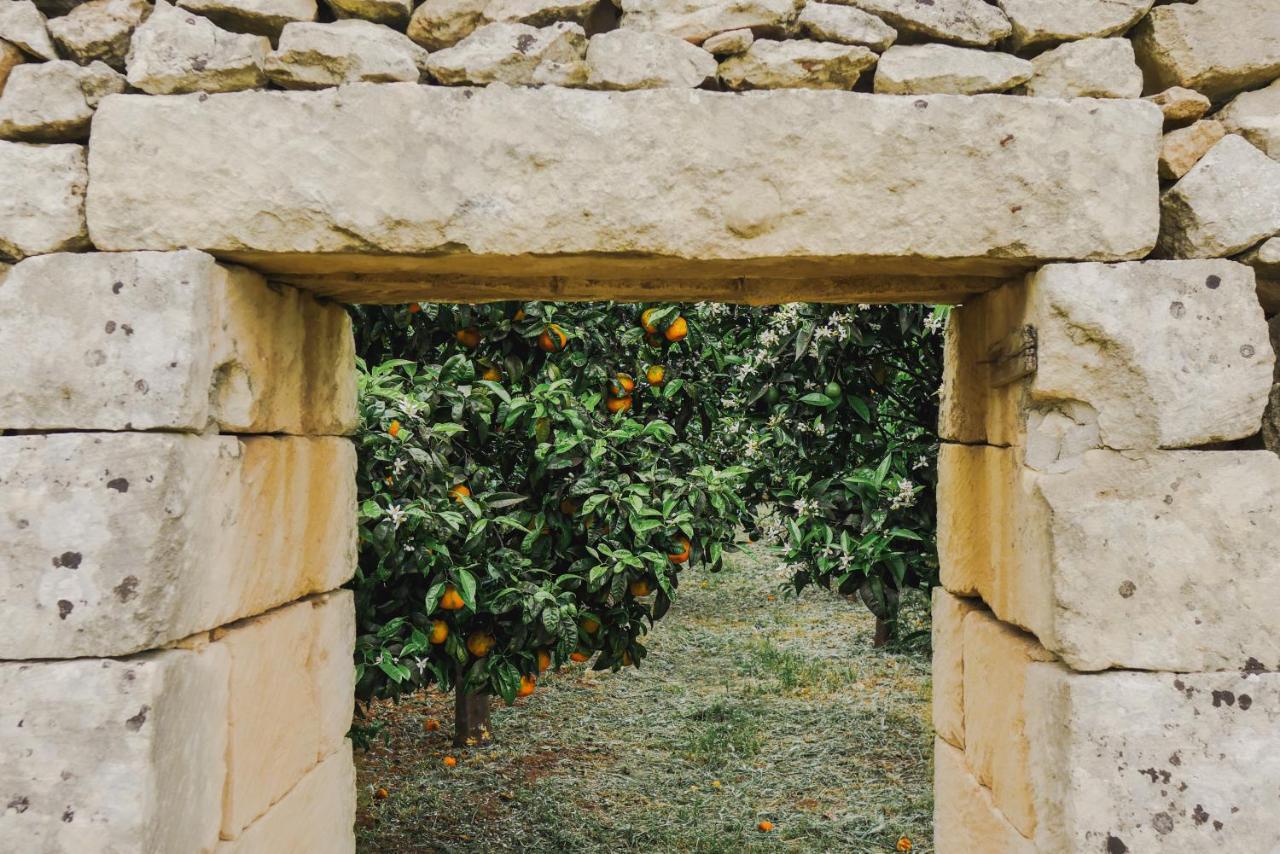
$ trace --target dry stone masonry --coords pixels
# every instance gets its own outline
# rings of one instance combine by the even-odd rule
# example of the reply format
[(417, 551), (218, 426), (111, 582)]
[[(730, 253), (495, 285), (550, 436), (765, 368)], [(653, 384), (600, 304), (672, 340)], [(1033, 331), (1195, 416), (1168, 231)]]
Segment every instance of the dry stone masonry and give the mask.
[(515, 299), (952, 302), (941, 420), (939, 544), (943, 587), (934, 592), (935, 845), (939, 854), (1126, 854), (1280, 850), (1280, 568), (1280, 107), (1280, 7), (1270, 0), (181, 0), (0, 0), (0, 624), (0, 851), (261, 854), (353, 851), (354, 773), (350, 749), (352, 602), (342, 588), (355, 564), (353, 339), (342, 302)]

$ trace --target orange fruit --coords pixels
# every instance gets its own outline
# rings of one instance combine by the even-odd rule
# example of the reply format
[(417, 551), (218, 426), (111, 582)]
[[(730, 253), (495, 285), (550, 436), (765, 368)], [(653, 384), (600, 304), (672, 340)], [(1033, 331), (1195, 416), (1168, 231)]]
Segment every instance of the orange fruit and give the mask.
[(401, 427), (399, 420), (392, 420), (389, 426), (388, 431), (389, 435), (393, 438), (397, 437)]
[(447, 767), (456, 767), (457, 763), (457, 759), (452, 756), (446, 756), (443, 760), (443, 764)]
[(538, 650), (536, 654), (538, 671), (541, 673), (546, 671), (551, 666), (552, 660), (551, 654), (546, 650)]
[(609, 395), (613, 397), (629, 397), (634, 390), (636, 385), (634, 379), (627, 374), (623, 373), (617, 373), (614, 378), (608, 383), (609, 391)]
[(656, 309), (650, 308), (644, 310), (641, 315), (640, 324), (647, 333), (656, 333), (659, 331), (656, 325), (649, 320)]
[(771, 832), (774, 828), (773, 823), (767, 820), (763, 820), (756, 825), (761, 832)]
[(427, 731), (438, 731), (440, 728), (440, 724), (437, 719), (431, 718), (433, 719), (427, 719), (424, 723), (424, 729)]
[(466, 646), (471, 654), (478, 658), (483, 658), (491, 651), (496, 644), (496, 640), (492, 634), (482, 631), (471, 634), (467, 639)]
[(411, 303), (408, 307), (408, 312), (412, 314), (419, 313), (422, 309), (420, 303)]
[(580, 627), (588, 634), (594, 634), (599, 630), (600, 626), (598, 621), (590, 617), (585, 617), (580, 623)]
[(910, 852), (913, 848), (912, 842), (908, 836), (902, 835), (898, 840), (895, 847), (897, 852)]
[(606, 407), (609, 412), (613, 414), (629, 411), (632, 407), (633, 403), (632, 398), (628, 397), (610, 397), (606, 398)]
[(681, 551), (674, 553), (668, 554), (668, 558), (672, 563), (681, 564), (688, 562), (691, 556), (691, 541), (686, 537), (681, 535), (676, 538), (676, 542), (680, 543), (682, 547)]
[(665, 374), (666, 368), (661, 365), (650, 365), (646, 372), (646, 380), (652, 386), (661, 386), (665, 381)]
[(380, 787), (375, 790), (374, 795), (375, 799), (385, 799), (390, 796), (388, 790), (384, 787)]
[(643, 597), (649, 595), (652, 591), (648, 580), (646, 578), (630, 582), (629, 589), (632, 595), (636, 597)]
[(447, 585), (439, 603), (440, 608), (444, 610), (457, 610), (462, 609), (466, 604), (456, 589), (453, 585)]
[(457, 502), (461, 502), (465, 498), (472, 496), (471, 490), (464, 484), (457, 484), (449, 490), (448, 495)]
[(535, 675), (526, 674), (521, 676), (520, 686), (516, 693), (516, 697), (526, 697), (534, 693), (537, 679)]
[(591, 654), (578, 650), (576, 650), (570, 654), (570, 659), (576, 663), (583, 663), (589, 660)]
[(449, 633), (448, 624), (443, 620), (437, 619), (432, 621), (432, 626), (429, 638), (431, 643), (437, 645), (445, 642)]
[(481, 377), (482, 380), (497, 382), (501, 380), (502, 376), (499, 370), (491, 365), (486, 368)]
[(688, 326), (687, 322), (682, 316), (678, 316), (665, 331), (664, 335), (667, 341), (674, 343), (684, 340), (688, 334)]
[(567, 344), (567, 336), (559, 326), (555, 324), (549, 324), (544, 329), (538, 339), (538, 345), (545, 352), (551, 353), (565, 351)]
[(455, 337), (459, 344), (467, 348), (474, 348), (479, 345), (481, 338), (480, 332), (474, 327), (468, 327), (468, 328), (457, 330)]

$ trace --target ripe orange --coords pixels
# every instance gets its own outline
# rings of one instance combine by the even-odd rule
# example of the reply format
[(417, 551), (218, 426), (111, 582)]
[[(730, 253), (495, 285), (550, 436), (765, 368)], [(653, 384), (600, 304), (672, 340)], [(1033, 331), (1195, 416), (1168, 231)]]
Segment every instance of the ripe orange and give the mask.
[(516, 693), (516, 697), (526, 697), (534, 693), (537, 679), (535, 675), (526, 674), (521, 676), (520, 686)]
[(610, 413), (615, 414), (628, 411), (632, 408), (633, 402), (631, 397), (610, 397), (606, 398), (606, 408)]
[(380, 787), (375, 790), (374, 794), (374, 798), (379, 800), (389, 798), (389, 791), (384, 787)]
[(457, 759), (452, 756), (446, 756), (443, 760), (443, 764), (447, 767), (451, 768), (456, 767), (457, 763)]
[(538, 345), (545, 352), (551, 353), (565, 351), (567, 344), (567, 336), (559, 326), (555, 324), (548, 324), (538, 338)]
[(599, 630), (600, 626), (598, 621), (590, 617), (585, 617), (580, 623), (580, 627), (588, 634), (594, 634)]
[(650, 308), (644, 310), (641, 315), (640, 324), (647, 333), (656, 333), (659, 331), (657, 325), (652, 323), (650, 319), (656, 309)]
[(665, 331), (664, 335), (667, 341), (674, 343), (684, 340), (688, 334), (688, 325), (686, 320), (682, 316), (678, 316)]
[(443, 610), (457, 610), (462, 609), (466, 604), (456, 589), (453, 585), (447, 585), (445, 590), (440, 600), (439, 605)]
[(629, 397), (634, 390), (636, 385), (634, 379), (626, 373), (616, 373), (615, 378), (608, 383), (610, 397)]
[(674, 553), (668, 554), (668, 558), (672, 563), (681, 564), (688, 562), (691, 556), (691, 541), (686, 537), (681, 535), (676, 538), (676, 542), (680, 543), (682, 547), (681, 551)]
[(481, 631), (469, 635), (466, 642), (466, 647), (471, 654), (478, 658), (483, 658), (491, 651), (496, 644), (496, 640), (493, 635), (487, 632)]
[(423, 309), (419, 303), (411, 303), (408, 307), (408, 313), (414, 314), (419, 312)]
[(392, 438), (397, 438), (401, 426), (399, 420), (392, 420), (387, 431)]
[(448, 624), (443, 620), (437, 619), (432, 621), (432, 626), (429, 638), (431, 643), (436, 645), (444, 643), (449, 634)]
[(538, 650), (536, 654), (537, 658), (537, 666), (540, 673), (546, 671), (550, 666), (552, 662), (552, 658), (548, 650)]
[(661, 386), (665, 381), (665, 376), (666, 368), (661, 365), (650, 365), (646, 372), (646, 380), (652, 386)]
[(911, 840), (907, 835), (902, 835), (898, 840), (895, 847), (897, 852), (910, 852), (914, 848)]
[(643, 597), (649, 595), (652, 591), (648, 579), (642, 579), (630, 582), (629, 589), (632, 595), (636, 597)]
[(576, 650), (570, 654), (570, 659), (576, 663), (583, 663), (589, 660), (590, 654), (586, 652), (578, 650)]
[(767, 820), (763, 820), (756, 825), (761, 832), (771, 832), (774, 828), (773, 823)]
[(425, 720), (424, 724), (424, 730), (432, 732), (440, 730), (440, 722), (436, 719), (433, 718)]
[(457, 484), (449, 490), (448, 495), (456, 501), (460, 503), (464, 498), (471, 497), (472, 493), (468, 486), (464, 484)]
[(497, 382), (501, 380), (502, 376), (499, 370), (491, 365), (486, 368), (481, 377), (482, 380)]
[(472, 349), (479, 345), (481, 338), (480, 332), (474, 327), (469, 327), (455, 331), (455, 337), (459, 344), (467, 348)]

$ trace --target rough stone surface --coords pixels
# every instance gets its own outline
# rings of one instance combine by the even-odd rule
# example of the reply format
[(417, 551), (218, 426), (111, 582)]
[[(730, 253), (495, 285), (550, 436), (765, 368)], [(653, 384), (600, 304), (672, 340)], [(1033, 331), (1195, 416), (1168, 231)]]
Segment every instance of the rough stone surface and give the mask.
[(1239, 136), (1229, 135), (1220, 141), (1175, 185), (1162, 196), (1159, 249), (1170, 258), (1208, 258), (1237, 254), (1280, 232), (1280, 165)]
[(192, 92), (226, 92), (265, 86), (264, 60), (271, 49), (270, 41), (264, 36), (226, 32), (207, 19), (170, 5), (163, 0), (157, 0), (155, 10), (144, 23), (135, 30), (127, 60), (127, 76), (129, 84), (149, 94), (172, 94)]
[(917, 0), (842, 0), (847, 4), (876, 15), (900, 31), (970, 47), (984, 47), (992, 45), (1011, 34), (1011, 26), (1006, 16), (1000, 9), (981, 0), (935, 0), (925, 4)]
[(53, 60), (58, 58), (56, 49), (48, 31), (45, 17), (31, 0), (6, 0), (0, 7), (0, 39), (15, 45), (30, 56), (40, 60)]
[(1135, 63), (1133, 47), (1129, 39), (1119, 38), (1087, 39), (1064, 44), (1040, 54), (1031, 61), (1034, 67), (1034, 74), (1026, 85), (1026, 94), (1037, 97), (1064, 98), (1136, 98), (1141, 94), (1143, 82), (1142, 73)]
[(1019, 833), (994, 804), (990, 790), (980, 784), (966, 766), (964, 752), (948, 744), (940, 738), (936, 738), (934, 752), (935, 766), (934, 789), (934, 841), (937, 854), (973, 854), (977, 852), (998, 852), (1002, 854), (1036, 854), (1035, 845)]
[(0, 429), (43, 430), (168, 430), (261, 433), (343, 434), (355, 428), (354, 348), (349, 317), (340, 306), (321, 303), (294, 288), (269, 287), (259, 275), (240, 268), (220, 266), (202, 252), (182, 251), (171, 253), (52, 254), (22, 261), (0, 276), (0, 315), (11, 321), (0, 326)]
[(586, 55), (589, 76), (587, 86), (598, 89), (621, 90), (665, 87), (690, 88), (699, 86), (716, 73), (716, 61), (710, 53), (681, 39), (663, 33), (628, 29), (620, 29), (592, 37), (588, 45)]
[(718, 57), (733, 55), (743, 53), (750, 47), (754, 40), (754, 33), (749, 29), (737, 29), (718, 34), (707, 39), (702, 43), (702, 47), (707, 51)]
[[(241, 93), (199, 99), (114, 96), (105, 100), (94, 120), (88, 209), (95, 243), (102, 250), (197, 248), (225, 252), (273, 275), (313, 271), (335, 280), (352, 274), (339, 253), (361, 253), (347, 262), (370, 274), (386, 263), (401, 273), (604, 276), (642, 268), (646, 276), (786, 273), (787, 277), (840, 274), (1005, 272), (1024, 269), (1041, 259), (1141, 257), (1156, 241), (1157, 177), (1154, 170), (1161, 120), (1159, 109), (1141, 102), (1067, 102), (994, 96), (905, 98), (836, 92), (793, 91), (732, 94), (677, 90), (614, 93), (496, 87), (469, 91), (404, 84), (355, 84), (340, 91)], [(985, 193), (970, 193), (975, 168), (985, 176)], [(376, 146), (368, 143), (369, 127), (379, 127)], [(901, 192), (906, 178), (918, 191)]]
[(270, 80), (283, 88), (314, 89), (359, 82), (377, 82), (418, 81), (427, 68), (428, 52), (403, 35), (389, 28), (363, 20), (351, 19), (327, 23), (292, 23), (285, 25), (278, 48), (266, 58), (265, 71)]
[(123, 76), (100, 61), (84, 67), (72, 61), (60, 60), (43, 63), (27, 63), (15, 68), (0, 98), (0, 139), (50, 143), (83, 141), (88, 137), (90, 121), (99, 101), (106, 95), (123, 92), (126, 84)]
[(482, 26), (493, 23), (522, 23), (536, 28), (562, 22), (585, 24), (596, 5), (596, 0), (425, 0), (414, 12), (407, 30), (409, 37), (421, 45), (433, 51), (453, 46)]
[(228, 704), (228, 661), (224, 650), (212, 649), (199, 653), (174, 649), (123, 660), (84, 659), (62, 662), (0, 662), (0, 789), (8, 806), (0, 823), (0, 849), (9, 852), (207, 852), (216, 844), (225, 768)]
[(721, 63), (718, 71), (721, 82), (731, 90), (797, 88), (851, 90), (863, 71), (875, 64), (878, 55), (866, 47), (805, 40), (778, 41), (758, 38), (745, 53), (730, 57)]
[(342, 748), (352, 715), (355, 683), (351, 656), (355, 641), (355, 623), (352, 593), (344, 590), (303, 600), (214, 633), (215, 645), (226, 649), (230, 659), (230, 723), (227, 754), (227, 783), (221, 832), (224, 839), (233, 839), (283, 797), (327, 756)]
[(214, 854), (280, 854), (287, 851), (307, 852), (311, 854), (322, 852), (355, 852), (355, 844), (356, 778), (350, 741), (345, 743), (304, 776), (300, 782), (265, 814), (244, 830), (236, 840), (220, 842)]
[(1199, 120), (1209, 111), (1212, 103), (1207, 97), (1193, 90), (1175, 86), (1153, 95), (1146, 96), (1146, 100), (1159, 106), (1165, 118), (1166, 127), (1175, 127)]
[(756, 35), (781, 35), (793, 25), (805, 4), (803, 0), (621, 0), (622, 27), (656, 31), (679, 37), (697, 44), (718, 33), (749, 27)]
[(959, 748), (965, 747), (963, 663), (964, 620), (967, 614), (982, 607), (979, 600), (961, 598), (953, 595), (941, 587), (935, 587), (932, 593), (932, 618), (931, 622), (932, 644), (932, 717), (934, 729), (940, 738)]
[(1213, 120), (1201, 120), (1187, 127), (1176, 129), (1165, 135), (1162, 141), (1158, 166), (1160, 176), (1165, 179), (1176, 180), (1184, 175), (1219, 141), (1226, 135), (1227, 131), (1220, 122)]
[(880, 52), (888, 48), (897, 38), (897, 32), (880, 18), (855, 7), (830, 3), (808, 2), (798, 18), (798, 26), (801, 33), (810, 38), (817, 40), (864, 46)]
[(1280, 237), (1274, 237), (1267, 240), (1240, 256), (1238, 261), (1252, 267), (1260, 278), (1280, 278)]
[(1280, 19), (1271, 0), (1200, 0), (1196, 4), (1185, 3), (1157, 6), (1132, 32), (1138, 61), (1144, 72), (1147, 91), (1152, 92), (1175, 85), (1192, 88), (1217, 101), (1280, 77)]
[(151, 13), (152, 5), (145, 0), (90, 0), (78, 6), (65, 16), (54, 18), (48, 22), (48, 30), (64, 55), (85, 65), (98, 59), (119, 70), (124, 70), (132, 34), (137, 26)]
[(1053, 664), (1034, 664), (1027, 683), (1027, 723), (1031, 744), (1032, 780), (1041, 820), (1036, 838), (1040, 852), (1096, 851), (1161, 852), (1273, 851), (1280, 847), (1280, 828), (1275, 819), (1275, 793), (1280, 787), (1280, 753), (1273, 749), (1280, 720), (1280, 673), (1253, 671), (1262, 664), (1240, 660), (1228, 673), (1157, 674), (1132, 672), (1080, 675)]
[(84, 147), (76, 145), (37, 145), (0, 141), (0, 259), (17, 260), (32, 255), (69, 250), (88, 248), (84, 201), (88, 178)]
[(560, 23), (541, 28), (515, 23), (492, 23), (479, 28), (456, 45), (430, 54), (427, 64), (432, 77), (446, 85), (487, 85), (493, 83), (516, 85), (580, 85), (587, 80), (587, 67), (584, 59), (587, 43), (584, 30), (578, 24)]
[(207, 17), (220, 27), (227, 30), (268, 36), (274, 39), (278, 38), (287, 24), (294, 22), (310, 22), (316, 19), (318, 11), (316, 0), (179, 0), (178, 6)]
[(158, 646), (315, 592), (335, 588), (352, 575), (355, 559), (354, 450), (347, 439), (202, 436), (162, 433), (88, 433), (0, 436), (0, 544), (0, 618), (9, 629), (0, 638), (0, 659), (124, 655)]
[(15, 46), (0, 39), (0, 94), (2, 94), (13, 69), (24, 61), (24, 57), (21, 51)]
[(1267, 410), (1264, 416), (1261, 433), (1264, 446), (1270, 452), (1280, 454), (1280, 382), (1272, 387)]
[(876, 93), (893, 94), (930, 94), (934, 93), (971, 94), (1002, 92), (1024, 83), (1033, 75), (1032, 63), (1008, 54), (937, 44), (910, 46), (893, 46), (881, 56), (876, 68), (874, 86)]
[(339, 19), (361, 19), (400, 30), (406, 26), (413, 10), (413, 0), (325, 0)]
[(1011, 44), (1015, 49), (1077, 40), (1083, 38), (1111, 36), (1126, 31), (1149, 11), (1154, 0), (998, 0), (999, 5), (1007, 15), (1012, 26)]
[(1273, 159), (1280, 160), (1280, 80), (1263, 89), (1240, 94), (1213, 117), (1223, 124), (1228, 131), (1242, 136)]

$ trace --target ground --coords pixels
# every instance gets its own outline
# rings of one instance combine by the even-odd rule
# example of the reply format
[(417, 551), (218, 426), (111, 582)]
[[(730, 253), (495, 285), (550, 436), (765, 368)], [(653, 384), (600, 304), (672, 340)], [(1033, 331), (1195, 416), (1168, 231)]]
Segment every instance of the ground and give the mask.
[[(640, 670), (593, 674), (578, 666), (541, 679), (536, 694), (510, 708), (497, 702), (493, 712), (494, 744), (475, 750), (450, 746), (451, 698), (434, 692), (374, 707), (373, 718), (385, 728), (370, 751), (357, 754), (359, 787), (358, 850), (364, 854), (439, 852), (742, 852), (746, 851), (891, 852), (902, 834), (911, 838), (916, 852), (932, 851), (928, 651), (919, 637), (888, 651), (871, 649), (873, 619), (862, 607), (825, 591), (811, 590), (797, 598), (779, 588), (785, 577), (773, 552), (752, 546), (718, 575), (688, 571), (675, 606), (646, 640), (651, 652)], [(911, 600), (907, 632), (923, 620), (923, 596)], [(766, 819), (774, 825), (768, 834), (757, 828)], [(429, 720), (440, 721), (440, 730), (427, 731)]]

